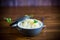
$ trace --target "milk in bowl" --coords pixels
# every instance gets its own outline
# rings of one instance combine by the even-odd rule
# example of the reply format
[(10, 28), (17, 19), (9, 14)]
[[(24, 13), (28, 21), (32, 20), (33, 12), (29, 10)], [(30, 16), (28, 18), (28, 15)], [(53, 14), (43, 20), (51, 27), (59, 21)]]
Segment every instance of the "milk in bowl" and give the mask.
[(43, 26), (43, 23), (40, 21), (36, 19), (25, 19), (25, 20), (18, 23), (18, 27), (20, 28), (27, 29), (34, 29), (39, 28)]

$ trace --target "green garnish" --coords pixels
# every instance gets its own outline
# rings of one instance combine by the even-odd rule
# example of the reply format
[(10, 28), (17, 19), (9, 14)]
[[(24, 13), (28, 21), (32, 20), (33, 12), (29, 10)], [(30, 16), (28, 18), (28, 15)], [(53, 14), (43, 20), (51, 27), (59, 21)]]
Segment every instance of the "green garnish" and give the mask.
[(7, 21), (5, 22), (11, 23), (12, 21), (12, 19), (10, 18), (5, 18), (3, 19)]
[(24, 15), (30, 17), (31, 18), (35, 17), (33, 16), (35, 15)]
[(35, 20), (34, 19), (34, 23), (37, 23), (39, 21)]

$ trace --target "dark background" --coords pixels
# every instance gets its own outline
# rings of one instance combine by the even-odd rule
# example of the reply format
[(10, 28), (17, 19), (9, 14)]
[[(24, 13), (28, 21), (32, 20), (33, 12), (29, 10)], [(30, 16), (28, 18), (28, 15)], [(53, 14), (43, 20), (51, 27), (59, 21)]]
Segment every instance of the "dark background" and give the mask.
[(60, 0), (2, 0), (0, 1), (1, 3), (0, 7), (1, 6), (49, 6), (53, 5), (54, 6), (58, 5), (59, 7), (60, 3)]

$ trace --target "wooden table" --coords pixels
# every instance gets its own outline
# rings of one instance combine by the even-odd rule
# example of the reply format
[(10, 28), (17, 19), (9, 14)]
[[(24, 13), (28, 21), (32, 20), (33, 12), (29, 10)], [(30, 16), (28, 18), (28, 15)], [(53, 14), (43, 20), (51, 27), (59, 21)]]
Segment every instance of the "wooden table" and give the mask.
[[(59, 23), (60, 19), (59, 20), (60, 17), (58, 8), (54, 7), (46, 6), (45, 7), (41, 6), (42, 7), (1, 7), (0, 21), (0, 40), (59, 40), (60, 28), (59, 29), (60, 25), (60, 21)], [(13, 21), (17, 18), (20, 17), (22, 17), (24, 15), (26, 14), (30, 15), (33, 14), (35, 16), (33, 17), (39, 19), (39, 21), (42, 17), (46, 18), (44, 20), (44, 22), (46, 26), (39, 35), (38, 35), (34, 37), (26, 37), (20, 34), (18, 30), (15, 28), (11, 28), (11, 25), (10, 27), (8, 22), (7, 24), (6, 20), (5, 22), (2, 17), (11, 17)]]

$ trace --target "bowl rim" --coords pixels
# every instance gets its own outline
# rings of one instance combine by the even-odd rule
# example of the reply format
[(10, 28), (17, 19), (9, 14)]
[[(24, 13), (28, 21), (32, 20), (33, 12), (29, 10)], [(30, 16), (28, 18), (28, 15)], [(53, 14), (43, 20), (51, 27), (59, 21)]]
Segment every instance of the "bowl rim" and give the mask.
[(43, 22), (40, 21), (41, 25), (40, 27), (36, 28), (24, 28), (20, 26), (20, 23), (24, 21), (20, 21), (19, 23), (18, 21), (18, 28), (27, 29), (36, 29), (40, 28), (44, 26)]

